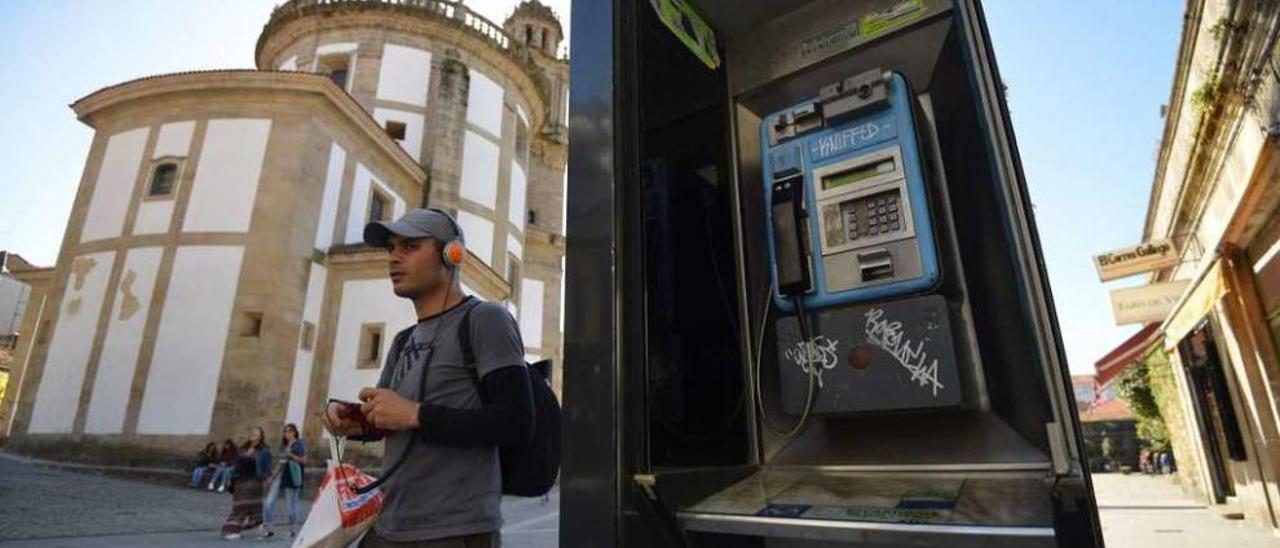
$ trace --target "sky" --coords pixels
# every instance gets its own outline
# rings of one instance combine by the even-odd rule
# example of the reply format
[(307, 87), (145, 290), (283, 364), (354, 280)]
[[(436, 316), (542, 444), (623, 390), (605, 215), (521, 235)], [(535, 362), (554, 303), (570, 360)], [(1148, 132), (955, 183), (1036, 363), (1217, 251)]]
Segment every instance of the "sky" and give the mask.
[(1096, 253), (1140, 243), (1164, 121), (1159, 108), (1169, 100), (1185, 2), (1166, 0), (1140, 0), (1120, 2), (1104, 0), (984, 0), (984, 5), (993, 48), (1008, 94), (1010, 112), (1035, 215), (1069, 362), (1073, 373), (1093, 373), (1093, 363), (1141, 327), (1115, 326), (1110, 306), (1109, 290), (1145, 283), (1143, 275), (1102, 284), (1091, 261)]
[[(1160, 106), (1168, 101), (1184, 3), (1167, 0), (1110, 1), (1106, 0), (987, 0), (984, 4), (997, 61), (1006, 84), (1013, 123), (1034, 207), (1071, 369), (1078, 373), (1092, 372), (1093, 362), (1138, 329), (1113, 325), (1107, 291), (1141, 282), (1141, 277), (1101, 284), (1090, 260), (1098, 252), (1139, 243), (1162, 125)], [(142, 76), (189, 70), (252, 67), (257, 36), (276, 2), (272, 0), (0, 0), (0, 88), (0, 104), (7, 107), (0, 137), (0, 249), (13, 251), (40, 265), (54, 264), (92, 137), (92, 129), (77, 121), (68, 104), (103, 87)], [(517, 0), (468, 0), (466, 4), (500, 24)], [(542, 0), (554, 9), (569, 33), (568, 0)]]

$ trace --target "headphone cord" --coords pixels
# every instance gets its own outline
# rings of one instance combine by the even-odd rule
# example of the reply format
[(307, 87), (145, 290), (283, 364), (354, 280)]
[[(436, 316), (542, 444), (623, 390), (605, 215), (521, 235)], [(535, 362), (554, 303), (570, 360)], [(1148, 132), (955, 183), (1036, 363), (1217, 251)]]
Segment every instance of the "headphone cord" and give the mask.
[[(428, 346), (427, 357), (423, 364), (423, 371), (420, 377), (418, 396), (419, 403), (425, 399), (427, 370), (433, 357), (438, 339), (443, 327), (443, 316), (456, 279), (457, 267), (454, 265), (449, 267), (450, 274), (448, 283), (437, 314), (442, 322), (436, 329)], [(379, 487), (383, 484), (405, 463), (419, 436), (411, 433), (410, 441), (390, 467), (374, 481), (366, 485), (351, 488), (358, 495), (362, 495)]]

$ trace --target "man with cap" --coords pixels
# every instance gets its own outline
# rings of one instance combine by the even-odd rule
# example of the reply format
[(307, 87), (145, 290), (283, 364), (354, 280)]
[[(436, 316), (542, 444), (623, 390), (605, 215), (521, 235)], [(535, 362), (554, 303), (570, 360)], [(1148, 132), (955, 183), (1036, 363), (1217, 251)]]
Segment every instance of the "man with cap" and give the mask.
[[(384, 472), (400, 464), (382, 487), (386, 497), (376, 523), (361, 542), (360, 547), (499, 547), (501, 484), (497, 447), (525, 444), (532, 435), (534, 411), (522, 340), (515, 320), (502, 305), (462, 294), (459, 273), (465, 254), (463, 233), (452, 217), (439, 209), (416, 209), (393, 222), (371, 222), (363, 229), (366, 244), (387, 251), (392, 289), (396, 295), (412, 301), (418, 318), (397, 355), (387, 355), (378, 386), (359, 389), (361, 408), (369, 425), (385, 433)], [(334, 435), (365, 435), (358, 423), (325, 411), (325, 424)], [(459, 342), (459, 330), (465, 316), (469, 326), (474, 366), (466, 367)]]

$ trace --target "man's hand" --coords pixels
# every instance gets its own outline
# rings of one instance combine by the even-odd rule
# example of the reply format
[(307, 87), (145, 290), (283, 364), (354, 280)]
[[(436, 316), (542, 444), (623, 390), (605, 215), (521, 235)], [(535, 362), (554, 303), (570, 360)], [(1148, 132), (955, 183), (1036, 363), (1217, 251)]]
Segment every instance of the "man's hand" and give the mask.
[(367, 421), (376, 428), (384, 430), (401, 430), (419, 428), (418, 416), (419, 404), (403, 397), (390, 389), (366, 387), (360, 391), (359, 398), (363, 403), (361, 407)]
[(359, 435), (363, 433), (363, 428), (358, 422), (352, 419), (342, 418), (335, 414), (333, 405), (327, 407), (323, 416), (323, 421), (325, 426), (332, 435), (339, 436), (344, 436)]

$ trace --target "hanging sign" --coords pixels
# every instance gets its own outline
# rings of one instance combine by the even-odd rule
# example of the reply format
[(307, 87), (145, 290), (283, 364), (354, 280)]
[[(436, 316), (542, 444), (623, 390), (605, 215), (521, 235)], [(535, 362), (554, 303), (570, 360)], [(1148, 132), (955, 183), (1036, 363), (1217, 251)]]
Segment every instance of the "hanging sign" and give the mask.
[(1139, 323), (1163, 322), (1169, 316), (1190, 282), (1184, 280), (1129, 288), (1118, 289), (1111, 291), (1111, 298), (1116, 325)]
[(1174, 245), (1169, 240), (1157, 240), (1135, 246), (1109, 251), (1095, 256), (1094, 260), (1100, 279), (1104, 282), (1136, 274), (1176, 265), (1181, 261)]

